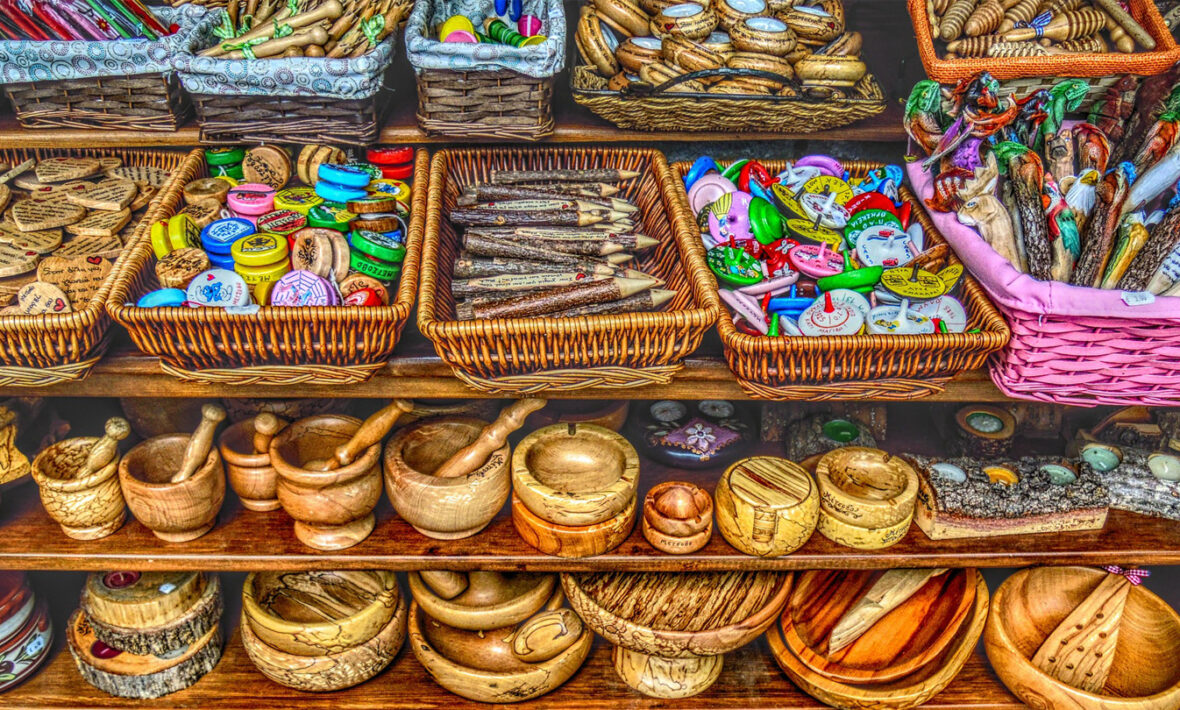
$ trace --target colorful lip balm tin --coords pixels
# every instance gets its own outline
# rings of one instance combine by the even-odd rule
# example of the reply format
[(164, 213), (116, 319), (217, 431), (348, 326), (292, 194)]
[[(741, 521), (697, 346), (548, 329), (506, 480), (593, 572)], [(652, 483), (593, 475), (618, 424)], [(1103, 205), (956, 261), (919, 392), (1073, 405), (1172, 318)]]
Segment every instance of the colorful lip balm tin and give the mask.
[(244, 280), (234, 272), (218, 268), (203, 272), (192, 280), (186, 290), (186, 301), (199, 305), (216, 307), (243, 306), (250, 303), (250, 289)]
[(334, 287), (328, 281), (309, 271), (296, 270), (288, 273), (278, 280), (271, 291), (270, 296), (271, 306), (320, 306), (337, 305), (338, 295)]
[(274, 189), (266, 185), (258, 183), (246, 183), (230, 189), (227, 198), (227, 204), (235, 213), (252, 217), (256, 217), (273, 211), (275, 193)]

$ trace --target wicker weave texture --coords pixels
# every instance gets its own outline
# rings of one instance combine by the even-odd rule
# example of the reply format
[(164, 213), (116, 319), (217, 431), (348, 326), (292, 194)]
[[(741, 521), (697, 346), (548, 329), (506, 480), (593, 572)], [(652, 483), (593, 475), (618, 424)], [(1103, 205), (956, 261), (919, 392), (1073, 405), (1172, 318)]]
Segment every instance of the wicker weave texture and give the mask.
[(194, 95), (200, 127), (201, 143), (219, 144), (229, 142), (257, 143), (271, 141), (354, 145), (360, 147), (378, 142), (381, 124), (391, 103), (391, 92), (385, 89), (366, 99), (344, 100), (335, 98), (238, 95)]
[(492, 71), (461, 71), (426, 69), (417, 73), (418, 107), (417, 118), (420, 126), (427, 134), (461, 138), (475, 138), (534, 141), (552, 135), (554, 128), (552, 106), (553, 78), (536, 78), (508, 70)]
[(588, 65), (573, 67), (570, 83), (574, 100), (596, 114), (622, 128), (636, 130), (701, 132), (699, 131), (808, 133), (844, 126), (880, 113), (886, 108), (886, 100), (881, 88), (872, 75), (867, 75), (843, 98), (816, 99), (795, 97), (761, 96), (726, 97), (710, 95), (666, 93), (660, 96), (632, 97), (607, 89), (607, 79), (597, 75)]
[(157, 131), (175, 131), (188, 117), (192, 107), (175, 74), (121, 77), (99, 77), (88, 79), (49, 81), (7, 85), (4, 89), (23, 128), (58, 128)]
[[(263, 307), (255, 314), (233, 314), (219, 308), (140, 308), (133, 305), (140, 295), (157, 287), (149, 233), (143, 232), (137, 241), (128, 267), (141, 275), (138, 288), (116, 289), (106, 303), (114, 319), (128, 330), (137, 347), (146, 354), (161, 357), (173, 373), (185, 379), (226, 384), (338, 384), (365, 380), (390, 358), (412, 308), (417, 285), (422, 236), (426, 214), (428, 153), (419, 149), (415, 161), (414, 191), (406, 254), (393, 304), (382, 307)], [(182, 181), (160, 206), (162, 217), (173, 213), (180, 207), (182, 185), (205, 174), (201, 151), (195, 151), (186, 163)]]
[[(742, 387), (754, 397), (762, 399), (823, 401), (873, 398), (903, 400), (919, 398), (941, 391), (948, 379), (965, 370), (982, 366), (988, 355), (1002, 348), (1011, 334), (1006, 323), (974, 278), (964, 275), (959, 296), (969, 316), (968, 329), (980, 329), (977, 333), (792, 337), (751, 336), (739, 332), (727, 313), (718, 322), (726, 359)], [(901, 196), (912, 203), (913, 213), (926, 232), (925, 268), (937, 269), (958, 261), (910, 192), (903, 187)], [(881, 164), (850, 160), (843, 165), (855, 176), (863, 175)], [(678, 162), (671, 166), (680, 186), (680, 199), (687, 205), (682, 179), (692, 163)], [(785, 161), (761, 161), (773, 175), (785, 168)], [(709, 275), (714, 290), (717, 282)]]
[[(720, 304), (704, 263), (703, 250), (686, 207), (676, 195), (675, 181), (662, 154), (651, 149), (613, 148), (508, 149), (439, 150), (432, 162), (418, 317), (418, 328), (434, 345), (437, 354), (468, 384), (483, 391), (525, 393), (553, 389), (568, 390), (601, 386), (626, 387), (667, 381), (686, 355), (695, 350), (720, 313)], [(663, 311), (567, 318), (527, 318), (456, 320), (451, 290), (452, 266), (459, 249), (459, 235), (446, 217), (455, 205), (462, 186), (489, 179), (491, 169), (580, 169), (604, 167), (641, 171), (640, 177), (619, 184), (620, 195), (636, 203), (644, 233), (660, 241), (639, 260), (638, 268), (665, 281), (677, 294)]]
[(1180, 49), (1152, 0), (1129, 0), (1130, 13), (1157, 42), (1155, 50), (1130, 53), (1111, 52), (1103, 54), (1073, 53), (1047, 56), (1000, 58), (989, 57), (945, 59), (938, 56), (926, 12), (926, 0), (907, 0), (907, 5), (914, 27), (920, 58), (929, 78), (944, 83), (952, 84), (985, 70), (1002, 80), (1030, 77), (1047, 77), (1055, 81), (1068, 77), (1099, 77), (1125, 74), (1152, 75), (1164, 72), (1180, 59)]

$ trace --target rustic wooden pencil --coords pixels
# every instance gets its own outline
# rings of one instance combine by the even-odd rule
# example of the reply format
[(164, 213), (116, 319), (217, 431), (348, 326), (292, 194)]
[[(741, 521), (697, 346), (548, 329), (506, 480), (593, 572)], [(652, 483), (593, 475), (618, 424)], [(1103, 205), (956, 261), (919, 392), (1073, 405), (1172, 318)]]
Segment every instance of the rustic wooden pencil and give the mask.
[(587, 182), (599, 182), (612, 183), (624, 181), (639, 177), (641, 173), (637, 171), (625, 170), (610, 168), (571, 170), (549, 170), (535, 171), (519, 170), (515, 171), (499, 170), (492, 170), (489, 181), (494, 184), (513, 184), (535, 182), (541, 183), (570, 182), (582, 183)]
[(549, 249), (523, 242), (497, 239), (485, 236), (473, 231), (465, 234), (461, 243), (468, 256), (501, 257), (540, 261), (548, 261), (553, 263), (574, 264), (585, 261), (585, 257)]
[(657, 245), (660, 241), (641, 233), (632, 233), (614, 232), (606, 230), (554, 227), (531, 227), (497, 228), (480, 227), (467, 230), (468, 233), (478, 233), (491, 238), (509, 241), (514, 239), (554, 241), (581, 241), (600, 240), (619, 244), (628, 249), (638, 251)]
[[(572, 270), (568, 264), (557, 264), (552, 262), (496, 257), (489, 258), (468, 256), (460, 256), (454, 263), (453, 279), (462, 279), (509, 274), (558, 273), (567, 273)], [(578, 270), (591, 274), (603, 276), (622, 276), (625, 270), (603, 262), (591, 262)]]
[(570, 317), (590, 315), (605, 315), (623, 313), (651, 311), (657, 309), (674, 298), (677, 292), (672, 290), (654, 288), (619, 300), (603, 303), (580, 306), (549, 314), (549, 317)]
[(452, 294), (457, 298), (481, 297), (496, 292), (515, 292), (541, 290), (574, 284), (586, 280), (597, 280), (612, 277), (587, 275), (585, 272), (573, 271), (565, 273), (543, 273), (512, 275), (502, 275), (452, 281)]
[(470, 208), (459, 208), (451, 211), (450, 218), (454, 224), (464, 226), (505, 226), (509, 225), (532, 226), (558, 225), (563, 226), (586, 226), (606, 222), (604, 215), (575, 211), (529, 211), (517, 212)]
[(482, 319), (538, 316), (583, 305), (619, 300), (651, 288), (653, 283), (649, 280), (611, 277), (600, 280), (576, 283), (572, 285), (532, 292), (496, 303), (477, 305), (460, 304), (463, 308), (456, 307), (456, 313), (460, 319), (477, 318)]
[(527, 187), (535, 189), (544, 189), (567, 195), (593, 197), (610, 197), (616, 195), (620, 191), (618, 187), (607, 183), (591, 182), (561, 182), (539, 181), (527, 181), (513, 184), (519, 187)]
[(513, 185), (485, 185), (467, 186), (459, 197), (458, 204), (462, 206), (470, 206), (483, 202), (499, 200), (538, 199), (550, 199), (565, 200), (574, 197), (581, 203), (588, 205), (585, 209), (603, 209), (629, 213), (634, 213), (639, 209), (627, 200), (611, 197), (595, 197), (569, 194), (562, 191)]

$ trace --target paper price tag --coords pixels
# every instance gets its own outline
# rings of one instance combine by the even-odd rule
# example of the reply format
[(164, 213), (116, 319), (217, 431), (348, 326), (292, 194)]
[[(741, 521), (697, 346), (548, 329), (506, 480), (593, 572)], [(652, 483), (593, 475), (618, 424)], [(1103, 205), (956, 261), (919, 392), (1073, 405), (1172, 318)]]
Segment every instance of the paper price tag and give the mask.
[(1122, 291), (1121, 296), (1123, 302), (1132, 307), (1145, 305), (1154, 303), (1155, 297), (1152, 293), (1145, 291), (1134, 292), (1128, 291)]

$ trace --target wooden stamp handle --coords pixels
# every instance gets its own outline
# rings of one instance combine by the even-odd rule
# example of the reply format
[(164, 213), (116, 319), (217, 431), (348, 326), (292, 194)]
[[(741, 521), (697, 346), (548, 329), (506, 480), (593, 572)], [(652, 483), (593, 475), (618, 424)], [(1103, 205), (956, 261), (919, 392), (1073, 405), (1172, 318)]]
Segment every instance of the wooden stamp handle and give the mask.
[(527, 398), (514, 402), (503, 409), (495, 421), (485, 427), (475, 441), (455, 453), (436, 470), (433, 475), (438, 478), (448, 478), (462, 476), (474, 471), (484, 464), (492, 453), (501, 448), (509, 435), (520, 428), (529, 414), (546, 406), (547, 400), (538, 398)]
[(397, 399), (368, 418), (354, 434), (350, 440), (336, 449), (334, 459), (327, 461), (323, 470), (330, 470), (351, 464), (361, 452), (381, 441), (401, 416), (404, 413), (411, 411), (413, 406), (409, 400)]
[(117, 453), (118, 442), (126, 438), (130, 432), (130, 425), (126, 420), (120, 417), (113, 417), (106, 422), (104, 435), (91, 447), (79, 477), (87, 476), (107, 465), (113, 460)]
[(202, 420), (193, 435), (191, 436), (178, 472), (171, 479), (172, 484), (182, 482), (194, 474), (207, 458), (212, 445), (214, 433), (218, 425), (226, 416), (226, 412), (221, 406), (213, 404), (205, 404), (202, 409)]
[(256, 416), (253, 423), (254, 428), (253, 443), (255, 453), (264, 454), (268, 452), (273, 437), (286, 426), (287, 422), (268, 412), (263, 412)]

